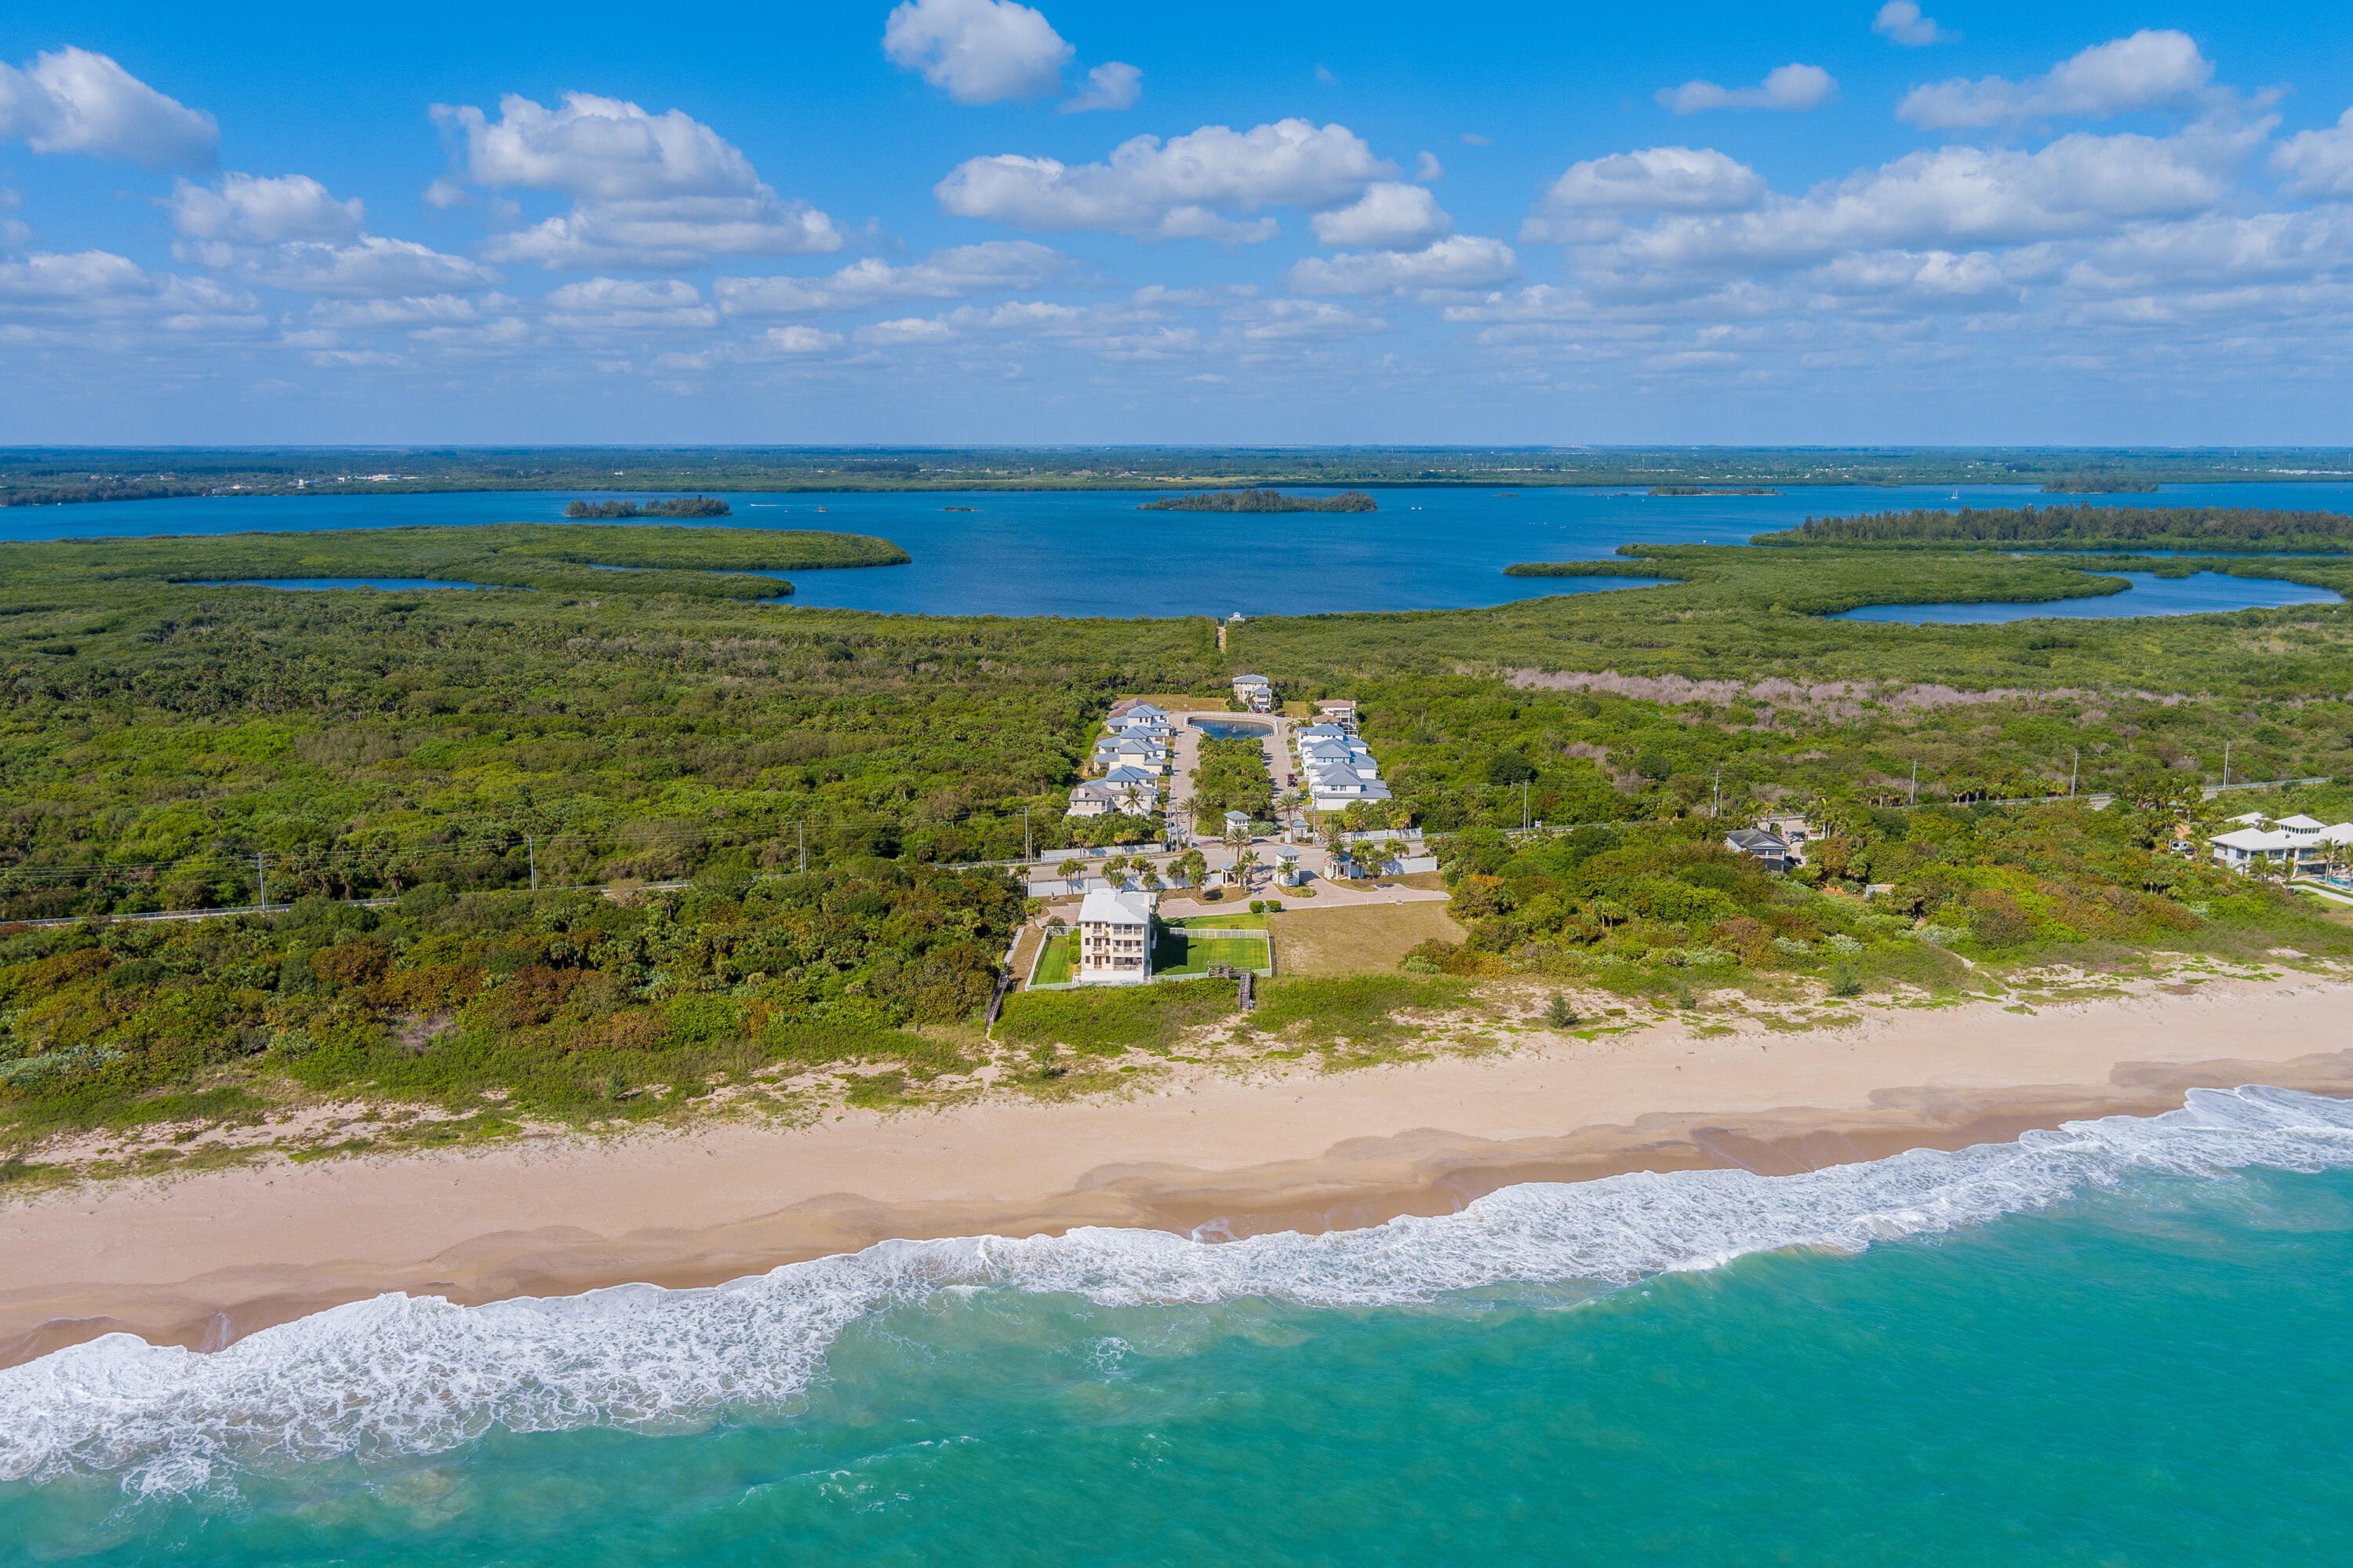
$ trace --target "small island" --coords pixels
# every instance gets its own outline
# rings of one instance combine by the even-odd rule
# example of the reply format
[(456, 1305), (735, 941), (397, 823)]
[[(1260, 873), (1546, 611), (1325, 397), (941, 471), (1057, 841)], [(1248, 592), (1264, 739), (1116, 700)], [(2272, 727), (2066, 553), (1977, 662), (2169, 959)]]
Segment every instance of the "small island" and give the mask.
[(1137, 510), (1173, 510), (1211, 512), (1260, 513), (1317, 512), (1331, 513), (1364, 513), (1377, 511), (1377, 503), (1370, 495), (1357, 490), (1326, 497), (1300, 497), (1263, 489), (1246, 489), (1240, 491), (1211, 492), (1162, 499), (1139, 505)]
[(1771, 496), (1780, 495), (1784, 492), (1769, 487), (1759, 486), (1739, 487), (1712, 487), (1672, 485), (1652, 486), (1647, 493), (1654, 497)]
[(2042, 493), (2062, 494), (2151, 493), (2159, 491), (2158, 481), (2140, 479), (2106, 479), (2086, 476), (2054, 478), (2041, 487)]
[(732, 508), (725, 501), (699, 495), (643, 503), (618, 501), (593, 502), (575, 500), (566, 505), (564, 515), (570, 519), (616, 520), (640, 517), (697, 518), (732, 515)]

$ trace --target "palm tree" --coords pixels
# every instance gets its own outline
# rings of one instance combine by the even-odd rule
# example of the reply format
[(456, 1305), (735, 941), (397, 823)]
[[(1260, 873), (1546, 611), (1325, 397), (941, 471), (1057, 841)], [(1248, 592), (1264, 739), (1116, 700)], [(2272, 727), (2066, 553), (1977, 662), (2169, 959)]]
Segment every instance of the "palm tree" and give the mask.
[(1142, 886), (1150, 891), (1157, 892), (1163, 889), (1165, 883), (1157, 869), (1147, 865), (1144, 870), (1140, 878)]
[(1123, 786), (1121, 792), (1121, 800), (1124, 814), (1139, 814), (1138, 806), (1140, 798), (1139, 786), (1133, 780)]
[(1260, 859), (1258, 853), (1253, 849), (1246, 849), (1239, 857), (1238, 863), (1243, 874), (1243, 885), (1246, 891), (1250, 888), (1252, 877)]
[(1187, 883), (1196, 889), (1201, 887), (1207, 874), (1207, 859), (1198, 848), (1189, 848), (1172, 863), (1171, 869), (1184, 876)]
[(1083, 861), (1072, 855), (1062, 860), (1057, 866), (1057, 872), (1066, 882), (1078, 879), (1085, 869)]

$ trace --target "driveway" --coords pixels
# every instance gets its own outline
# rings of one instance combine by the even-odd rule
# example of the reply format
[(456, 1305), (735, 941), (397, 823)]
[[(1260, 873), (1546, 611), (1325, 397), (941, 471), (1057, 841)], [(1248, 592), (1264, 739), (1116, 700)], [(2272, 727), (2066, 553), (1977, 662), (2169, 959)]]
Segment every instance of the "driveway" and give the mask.
[[(1192, 776), (1198, 766), (1202, 732), (1190, 721), (1197, 719), (1241, 722), (1271, 728), (1261, 746), (1277, 792), (1283, 790), (1292, 771), (1288, 745), (1293, 721), (1278, 715), (1239, 715), (1228, 713), (1197, 711), (1171, 715), (1183, 721), (1176, 727), (1169, 797), (1172, 810), (1178, 801), (1189, 801), (1192, 792)], [(1195, 838), (1190, 810), (1182, 813), (1182, 824), (1189, 842)]]

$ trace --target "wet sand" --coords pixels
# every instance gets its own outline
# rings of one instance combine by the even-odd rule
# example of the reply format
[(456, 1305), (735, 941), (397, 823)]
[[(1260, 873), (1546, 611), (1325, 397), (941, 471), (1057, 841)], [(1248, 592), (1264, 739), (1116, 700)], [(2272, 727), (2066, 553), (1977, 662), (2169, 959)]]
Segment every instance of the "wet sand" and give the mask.
[(2013, 1013), (1992, 1006), (1872, 1012), (1852, 1029), (1703, 1037), (1678, 1022), (1593, 1042), (1532, 1034), (1511, 1054), (1449, 1058), (1330, 1075), (1198, 1076), (1119, 1100), (1044, 1105), (1003, 1098), (941, 1112), (847, 1113), (802, 1130), (727, 1122), (684, 1133), (525, 1139), (483, 1150), (263, 1166), (55, 1192), (0, 1206), (0, 1366), (115, 1330), (202, 1350), (338, 1303), (397, 1290), (470, 1303), (641, 1281), (673, 1287), (706, 1285), (892, 1237), (1057, 1232), (1085, 1224), (1143, 1226), (1217, 1235), (1366, 1226), (1402, 1213), (1443, 1213), (1508, 1183), (1735, 1165), (1773, 1174), (1882, 1157), (1911, 1147), (1958, 1148), (2094, 1115), (2148, 1115), (2179, 1107), (2188, 1088), (2253, 1083), (2353, 1096), (2353, 987), (2302, 978), (2274, 983), (2212, 981), (2189, 995), (2153, 993)]

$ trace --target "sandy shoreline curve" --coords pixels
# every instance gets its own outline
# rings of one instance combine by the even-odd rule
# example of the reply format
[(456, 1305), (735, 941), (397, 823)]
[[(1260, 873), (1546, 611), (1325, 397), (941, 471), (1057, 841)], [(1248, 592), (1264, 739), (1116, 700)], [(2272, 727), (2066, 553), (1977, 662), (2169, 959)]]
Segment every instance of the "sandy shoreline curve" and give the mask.
[(1362, 1227), (1405, 1213), (1443, 1213), (1513, 1182), (1737, 1166), (1773, 1175), (1883, 1157), (1912, 1148), (1959, 1149), (2086, 1117), (2174, 1109), (2189, 1088), (2251, 1084), (2353, 1096), (2352, 986), (2302, 975), (2277, 982), (2210, 981), (2187, 996), (2148, 992), (2018, 1012), (1991, 1005), (1876, 1012), (1851, 1029), (1709, 1035), (1676, 1022), (1600, 1041), (1537, 1037), (1512, 1054), (1451, 1057), (1327, 1075), (1192, 1078), (1106, 1103), (1037, 1104), (1008, 1100), (892, 1115), (853, 1111), (802, 1130), (731, 1122), (673, 1134), (529, 1139), (480, 1151), (288, 1163), (51, 1192), (0, 1206), (0, 1367), (117, 1330), (202, 1351), (329, 1307), (396, 1290), (475, 1304), (519, 1295), (565, 1295), (625, 1282), (701, 1287), (887, 1239), (1127, 1226), (1229, 1235)]

